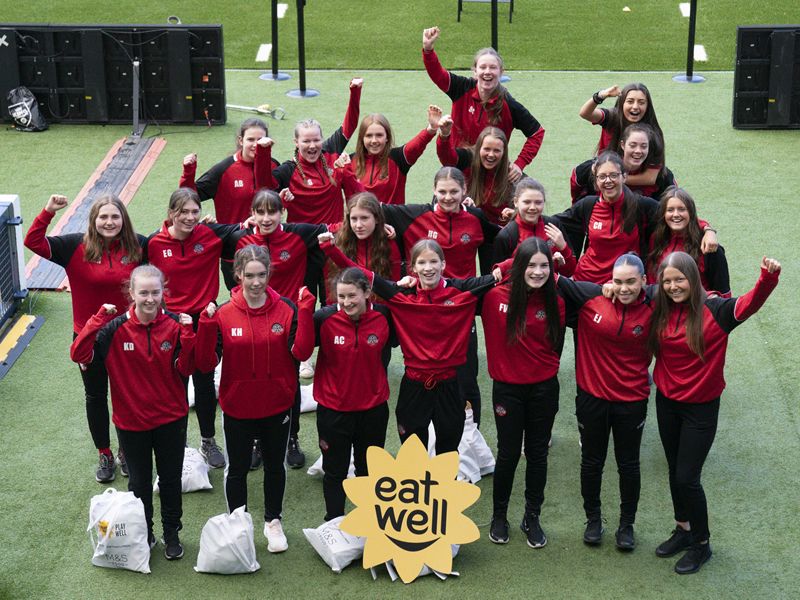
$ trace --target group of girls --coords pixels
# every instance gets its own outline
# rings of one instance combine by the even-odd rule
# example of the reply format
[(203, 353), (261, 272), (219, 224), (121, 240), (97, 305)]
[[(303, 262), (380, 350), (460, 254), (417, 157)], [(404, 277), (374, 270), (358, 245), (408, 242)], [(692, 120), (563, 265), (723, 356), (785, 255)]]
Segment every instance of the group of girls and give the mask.
[[(444, 71), (433, 48), (441, 30), (434, 27), (423, 31), (423, 61), (430, 78), (454, 102), (449, 116), (429, 106), (426, 127), (404, 145), (395, 147), (391, 126), (383, 115), (371, 114), (358, 123), (362, 79), (350, 81), (350, 100), (342, 125), (326, 140), (316, 119), (302, 120), (294, 129), (294, 157), (281, 164), (272, 158), (273, 141), (263, 120), (247, 119), (239, 129), (237, 151), (196, 180), (197, 154), (186, 155), (179, 187), (170, 198), (166, 222), (149, 239), (135, 234), (122, 202), (106, 197), (94, 203), (86, 235), (45, 236), (47, 226), (67, 199), (54, 194), (28, 231), (26, 246), (66, 268), (73, 290), (73, 360), (81, 364), (90, 429), (100, 455), (97, 481), (114, 479), (105, 394), (110, 379), (114, 422), (130, 475), (129, 488), (144, 501), (152, 542), (152, 452), (161, 483), (161, 510), (166, 558), (181, 558), (180, 467), (187, 427), (185, 378), (193, 375), (202, 452), (212, 466), (225, 466), (225, 495), (229, 511), (247, 504), (247, 472), (263, 460), (266, 536), (271, 553), (288, 548), (282, 525), (286, 457), (290, 466), (303, 465), (298, 442), (299, 376), (315, 375), (307, 359), (319, 346), (314, 384), (326, 520), (345, 514), (344, 484), (352, 451), (356, 475), (367, 475), (366, 448), (384, 445), (389, 418), (387, 368), (392, 346), (401, 346), (405, 368), (394, 412), (401, 442), (416, 434), (425, 444), (432, 423), (437, 454), (458, 449), (468, 402), (479, 424), (481, 411), (476, 313), (482, 317), (498, 444), (489, 539), (500, 544), (509, 542), (508, 508), (520, 454), (525, 453), (525, 506), (521, 527), (532, 549), (548, 543), (541, 520), (553, 423), (559, 408), (559, 371), (566, 326), (574, 329), (577, 419), (581, 442), (581, 491), (587, 520), (583, 540), (588, 546), (601, 544), (604, 532), (600, 494), (603, 469), (612, 432), (619, 475), (620, 512), (615, 545), (632, 551), (641, 480), (639, 454), (651, 384), (648, 368), (653, 357), (659, 431), (667, 460), (676, 525), (671, 537), (655, 550), (659, 557), (685, 552), (674, 568), (679, 573), (695, 572), (711, 557), (706, 500), (699, 478), (716, 429), (728, 334), (759, 309), (777, 283), (781, 264), (765, 257), (754, 290), (732, 299), (726, 260), (711, 225), (698, 218), (696, 204), (665, 166), (663, 138), (648, 89), (640, 83), (598, 91), (581, 109), (580, 116), (603, 127), (597, 156), (575, 168), (571, 180), (574, 204), (558, 215), (545, 215), (546, 189), (523, 172), (539, 151), (545, 129), (500, 83), (503, 59), (491, 48), (477, 52), (471, 78)], [(407, 173), (434, 137), (442, 167), (434, 176), (432, 204), (404, 204)], [(213, 372), (219, 363), (225, 457), (216, 443)], [(510, 161), (507, 141), (515, 128), (526, 137), (520, 156)], [(218, 224), (201, 219), (201, 201), (213, 197)], [(218, 307), (219, 272), (220, 264), (231, 299)], [(357, 133), (354, 155), (342, 154), (352, 135)], [(619, 98), (611, 111), (599, 107), (607, 97)]]

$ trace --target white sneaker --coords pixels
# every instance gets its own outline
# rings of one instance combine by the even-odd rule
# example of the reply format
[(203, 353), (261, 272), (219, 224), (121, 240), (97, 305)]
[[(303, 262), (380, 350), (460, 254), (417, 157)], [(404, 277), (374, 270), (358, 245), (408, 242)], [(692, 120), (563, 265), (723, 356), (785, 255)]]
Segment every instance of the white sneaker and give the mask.
[(299, 372), (299, 378), (309, 379), (314, 377), (314, 366), (310, 359), (300, 363)]
[(264, 528), (264, 534), (268, 542), (268, 551), (272, 553), (277, 553), (286, 551), (288, 548), (288, 544), (287, 539), (283, 531), (281, 522), (278, 518), (265, 523)]

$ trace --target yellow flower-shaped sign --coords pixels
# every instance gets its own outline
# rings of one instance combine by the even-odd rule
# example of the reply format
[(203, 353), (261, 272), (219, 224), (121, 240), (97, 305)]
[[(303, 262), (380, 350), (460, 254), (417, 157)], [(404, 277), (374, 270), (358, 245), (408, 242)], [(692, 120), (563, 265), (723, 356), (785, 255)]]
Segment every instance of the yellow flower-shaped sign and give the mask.
[(366, 537), (362, 566), (366, 569), (393, 559), (395, 568), (403, 582), (408, 583), (415, 579), (424, 565), (441, 572), (448, 573), (452, 570), (451, 544), (465, 544), (479, 539), (478, 527), (462, 513), (468, 507), (477, 501), (481, 490), (471, 483), (455, 480), (459, 465), (458, 452), (450, 452), (431, 458), (417, 436), (411, 436), (402, 446), (395, 460), (384, 448), (368, 447), (367, 456), (369, 476), (348, 479), (344, 483), (345, 493), (356, 506), (341, 523), (341, 529), (353, 535)]

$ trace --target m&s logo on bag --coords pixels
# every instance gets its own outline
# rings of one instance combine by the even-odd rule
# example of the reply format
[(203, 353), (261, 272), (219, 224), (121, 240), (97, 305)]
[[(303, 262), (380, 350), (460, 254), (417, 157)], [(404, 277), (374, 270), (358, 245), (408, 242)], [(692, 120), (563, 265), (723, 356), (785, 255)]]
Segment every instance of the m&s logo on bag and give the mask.
[(467, 482), (455, 480), (459, 466), (458, 452), (449, 452), (431, 459), (417, 436), (412, 436), (401, 446), (396, 459), (383, 449), (375, 446), (368, 448), (367, 455), (369, 476), (350, 478), (343, 483), (347, 495), (356, 506), (341, 523), (342, 530), (353, 535), (366, 537), (363, 559), (363, 568), (369, 568), (392, 559), (401, 579), (406, 583), (413, 582), (424, 565), (444, 573), (452, 572), (452, 544), (465, 544), (479, 539), (479, 532), (475, 524), (463, 514), (464, 510), (478, 500), (481, 489)]

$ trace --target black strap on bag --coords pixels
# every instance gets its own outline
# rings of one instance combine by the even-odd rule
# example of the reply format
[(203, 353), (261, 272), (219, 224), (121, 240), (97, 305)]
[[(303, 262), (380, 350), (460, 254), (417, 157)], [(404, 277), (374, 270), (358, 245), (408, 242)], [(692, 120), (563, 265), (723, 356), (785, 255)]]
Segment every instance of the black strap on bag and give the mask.
[(39, 107), (38, 102), (32, 92), (27, 87), (21, 86), (11, 90), (7, 96), (7, 106), (10, 117), (13, 119), (15, 128), (21, 131), (30, 132), (44, 131), (48, 129), (48, 125)]

